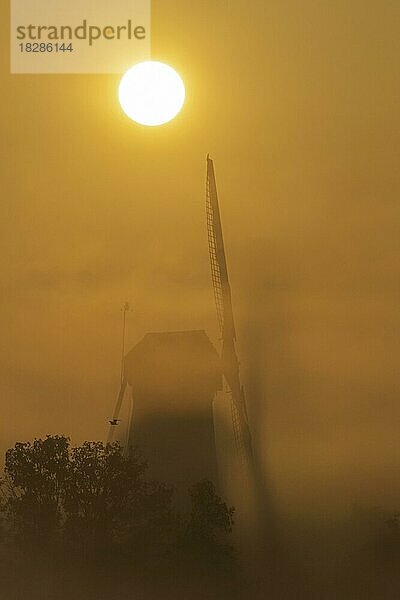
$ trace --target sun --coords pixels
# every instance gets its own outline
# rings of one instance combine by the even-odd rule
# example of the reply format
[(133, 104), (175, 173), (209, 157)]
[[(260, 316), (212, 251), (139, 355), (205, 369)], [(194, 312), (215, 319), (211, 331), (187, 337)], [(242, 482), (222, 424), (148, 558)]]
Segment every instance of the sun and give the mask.
[(119, 87), (119, 102), (126, 115), (134, 121), (142, 125), (151, 126), (161, 125), (170, 121), (180, 112), (185, 100), (185, 86), (180, 76), (173, 68), (166, 64), (154, 61), (146, 61), (135, 65), (128, 70), (122, 78)]

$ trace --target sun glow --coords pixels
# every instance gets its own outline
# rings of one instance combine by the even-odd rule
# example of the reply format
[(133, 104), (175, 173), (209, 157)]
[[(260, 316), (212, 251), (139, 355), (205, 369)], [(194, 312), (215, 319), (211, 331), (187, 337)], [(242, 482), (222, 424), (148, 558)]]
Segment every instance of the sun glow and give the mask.
[(119, 87), (119, 100), (122, 108), (128, 117), (141, 125), (152, 126), (161, 125), (170, 121), (180, 112), (185, 100), (185, 89), (182, 79), (174, 69), (168, 65), (154, 61), (148, 61), (137, 64), (129, 69), (122, 78)]

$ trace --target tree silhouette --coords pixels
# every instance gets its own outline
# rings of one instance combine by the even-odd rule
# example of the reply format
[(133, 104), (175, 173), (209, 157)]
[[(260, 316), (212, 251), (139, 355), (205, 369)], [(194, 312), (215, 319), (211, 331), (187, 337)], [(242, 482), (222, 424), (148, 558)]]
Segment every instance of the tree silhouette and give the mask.
[(2, 486), (5, 512), (12, 526), (16, 539), (23, 545), (34, 543), (42, 548), (61, 539), (82, 558), (98, 557), (107, 547), (129, 550), (131, 556), (136, 546), (141, 545), (140, 552), (142, 556), (152, 548), (160, 551), (161, 545), (167, 546), (167, 538), (171, 531), (172, 516), (171, 503), (172, 492), (164, 485), (150, 481), (145, 477), (147, 466), (135, 450), (125, 454), (122, 447), (117, 443), (105, 445), (101, 442), (87, 442), (71, 449), (68, 438), (61, 436), (48, 436), (43, 440), (38, 438), (34, 442), (18, 443), (6, 453), (5, 470), (6, 478)]
[(147, 465), (134, 450), (125, 455), (119, 443), (105, 445), (100, 442), (86, 442), (81, 446), (73, 448), (71, 452), (68, 473), (65, 483), (65, 531), (68, 539), (78, 541), (85, 555), (89, 553), (98, 554), (115, 546), (132, 554), (140, 542), (140, 556), (144, 555), (146, 550), (162, 541), (158, 531), (163, 531), (171, 517), (171, 500), (172, 492), (164, 485), (149, 481), (145, 477)]
[(59, 436), (48, 436), (43, 440), (37, 439), (32, 442), (16, 443), (14, 448), (10, 449), (6, 452), (5, 466), (6, 480), (8, 491), (6, 495), (6, 509), (12, 521), (15, 534), (26, 542), (40, 539), (41, 545), (50, 542), (59, 534), (62, 517), (63, 502), (65, 495), (65, 483), (68, 475), (69, 459), (69, 439)]
[(189, 491), (191, 499), (191, 510), (184, 537), (185, 547), (190, 549), (195, 558), (208, 567), (215, 570), (232, 568), (234, 557), (233, 548), (229, 541), (229, 537), (232, 531), (233, 523), (234, 508), (229, 506), (217, 495), (214, 484), (208, 480), (204, 480), (191, 487)]
[(233, 509), (228, 507), (216, 493), (214, 485), (205, 479), (190, 489), (190, 510), (179, 514), (173, 507), (173, 492), (164, 484), (149, 480), (146, 463), (134, 449), (126, 453), (119, 443), (86, 442), (71, 449), (69, 439), (62, 436), (49, 436), (31, 442), (18, 443), (6, 453), (5, 477), (0, 486), (4, 521), (12, 536), (4, 537), (0, 549), (8, 562), (3, 564), (4, 572), (15, 572), (15, 586), (23, 579), (28, 587), (35, 573), (49, 581), (53, 573), (53, 586), (57, 589), (57, 581), (80, 580), (83, 566), (84, 577), (97, 590), (120, 574), (129, 586), (145, 579), (155, 585), (167, 581), (175, 586), (180, 580), (183, 586), (199, 577), (209, 580), (233, 567), (233, 549), (229, 542), (233, 521)]

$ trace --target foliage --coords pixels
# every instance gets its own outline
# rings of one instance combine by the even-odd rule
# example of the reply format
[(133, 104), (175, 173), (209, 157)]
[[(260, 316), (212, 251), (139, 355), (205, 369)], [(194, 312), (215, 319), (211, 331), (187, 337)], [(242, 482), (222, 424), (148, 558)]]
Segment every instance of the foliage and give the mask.
[[(171, 491), (164, 486), (147, 480), (145, 476), (146, 472), (146, 464), (133, 450), (129, 455), (125, 454), (118, 443), (105, 445), (100, 442), (85, 442), (83, 445), (72, 449), (65, 489), (65, 512), (66, 516), (65, 529), (68, 539), (78, 539), (93, 551), (115, 544), (131, 546), (145, 540), (155, 542), (155, 526), (161, 522), (167, 522), (171, 515)], [(143, 555), (144, 549), (143, 543), (141, 550)]]
[(40, 536), (47, 540), (51, 539), (58, 531), (61, 523), (63, 502), (65, 495), (65, 483), (68, 475), (69, 463), (69, 439), (59, 436), (48, 437), (46, 439), (23, 443), (17, 443), (14, 448), (8, 450), (6, 454), (5, 471), (8, 481), (9, 494), (6, 503), (6, 508), (14, 523), (16, 533), (27, 539), (33, 536)]
[(228, 506), (217, 494), (213, 483), (207, 479), (196, 484), (189, 490), (191, 499), (191, 511), (185, 534), (185, 544), (196, 556), (200, 560), (210, 566), (218, 568), (222, 566), (229, 567), (233, 565), (233, 547), (228, 543), (229, 535), (232, 531), (233, 523), (234, 508)]
[(71, 449), (68, 438), (61, 436), (48, 436), (44, 440), (40, 439), (25, 443), (18, 443), (6, 453), (5, 471), (6, 475), (2, 488), (5, 499), (5, 510), (13, 526), (17, 538), (24, 542), (40, 541), (53, 542), (63, 536), (69, 544), (77, 544), (87, 553), (110, 543), (130, 544), (139, 539), (154, 537), (161, 524), (166, 524), (171, 516), (171, 500), (172, 492), (163, 485), (148, 481), (146, 477), (146, 464), (135, 451), (125, 455), (119, 443), (105, 445), (100, 442), (87, 442)]
[(14, 549), (23, 560), (22, 565), (51, 564), (54, 570), (80, 569), (82, 564), (96, 566), (96, 572), (113, 573), (125, 568), (124, 575), (130, 576), (134, 573), (154, 573), (154, 566), (167, 577), (213, 571), (232, 565), (233, 550), (228, 541), (233, 522), (233, 509), (228, 507), (217, 494), (213, 484), (205, 479), (189, 489), (190, 506), (180, 515), (173, 510), (173, 492), (166, 485), (149, 480), (146, 463), (135, 450), (125, 453), (119, 443), (107, 444), (86, 441), (82, 445), (71, 448), (69, 439), (63, 436), (48, 436), (31, 442), (18, 443), (6, 452), (5, 479), (0, 481), (1, 503), (0, 512), (15, 544), (8, 555), (14, 555)]

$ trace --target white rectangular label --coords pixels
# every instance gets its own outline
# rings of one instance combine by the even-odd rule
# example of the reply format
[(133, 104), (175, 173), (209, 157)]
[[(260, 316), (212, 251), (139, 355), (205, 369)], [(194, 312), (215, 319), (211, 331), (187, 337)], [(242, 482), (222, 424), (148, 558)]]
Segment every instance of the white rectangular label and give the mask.
[(135, 63), (150, 59), (151, 39), (150, 41), (151, 11), (150, 0), (11, 0), (11, 73), (122, 73)]

